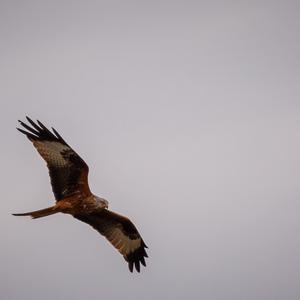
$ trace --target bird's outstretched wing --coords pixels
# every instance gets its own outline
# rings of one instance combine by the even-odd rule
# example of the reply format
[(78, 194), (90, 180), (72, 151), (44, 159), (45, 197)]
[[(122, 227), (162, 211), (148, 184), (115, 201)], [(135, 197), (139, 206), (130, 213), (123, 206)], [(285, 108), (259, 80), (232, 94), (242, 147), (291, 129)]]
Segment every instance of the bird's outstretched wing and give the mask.
[(139, 273), (140, 271), (140, 263), (146, 267), (145, 257), (148, 257), (145, 248), (148, 248), (145, 244), (138, 231), (132, 222), (127, 218), (111, 211), (106, 209), (98, 213), (89, 214), (81, 215), (74, 215), (75, 218), (86, 223), (90, 225), (106, 238), (123, 256), (128, 263), (129, 269), (132, 273), (134, 266)]
[(56, 199), (58, 201), (71, 196), (77, 193), (81, 193), (84, 195), (90, 195), (90, 192), (88, 184), (88, 166), (84, 161), (64, 140), (54, 128), (52, 128), (53, 132), (47, 129), (41, 122), (37, 120), (37, 123), (33, 122), (29, 117), (26, 117), (31, 126), (19, 121), (21, 125), (24, 129), (16, 128), (21, 132), (26, 135), (46, 162), (48, 167), (51, 180), (52, 189)]

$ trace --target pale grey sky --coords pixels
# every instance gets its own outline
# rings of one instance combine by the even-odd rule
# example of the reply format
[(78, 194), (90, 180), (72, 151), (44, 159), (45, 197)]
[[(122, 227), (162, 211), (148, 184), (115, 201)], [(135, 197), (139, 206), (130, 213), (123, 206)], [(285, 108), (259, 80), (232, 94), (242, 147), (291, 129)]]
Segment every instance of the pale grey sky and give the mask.
[[(299, 235), (300, 179), (300, 91), (299, 87), (300, 47), (299, 1), (13, 1), (0, 1), (0, 72), (2, 193), (0, 227), (1, 244), (0, 253), (0, 298), (6, 300), (121, 299), (292, 300), (300, 299), (300, 240)], [(108, 199), (111, 209), (128, 216), (135, 222), (149, 247), (148, 267), (139, 274), (131, 274), (121, 256), (95, 231), (85, 224), (65, 215), (57, 215), (38, 220), (12, 217), (11, 213), (38, 209), (51, 205), (53, 198), (45, 164), (27, 140), (15, 130), (17, 119), (23, 119), (26, 114), (56, 128), (90, 166), (90, 184), (93, 192)]]

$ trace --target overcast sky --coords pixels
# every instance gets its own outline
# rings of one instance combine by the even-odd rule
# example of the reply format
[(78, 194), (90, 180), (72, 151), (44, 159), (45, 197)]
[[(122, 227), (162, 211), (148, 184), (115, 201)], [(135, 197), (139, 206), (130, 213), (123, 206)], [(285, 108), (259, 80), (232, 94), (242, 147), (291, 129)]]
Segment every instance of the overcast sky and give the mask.
[[(300, 84), (299, 1), (132, 1), (1, 1), (0, 5), (0, 59), (1, 147), (0, 296), (3, 300), (128, 299), (281, 300), (298, 300), (300, 296), (300, 240), (299, 235), (300, 179)], [(139, 229), (149, 248), (148, 266), (138, 274), (129, 272), (126, 263), (113, 247), (93, 229), (69, 216), (60, 214), (37, 220), (13, 217), (10, 213), (34, 210), (50, 206), (54, 201), (45, 164), (27, 139), (15, 130), (18, 118), (24, 120), (25, 114), (42, 121), (47, 125), (55, 127), (90, 166), (90, 183), (92, 192), (109, 200), (111, 209), (130, 217)]]

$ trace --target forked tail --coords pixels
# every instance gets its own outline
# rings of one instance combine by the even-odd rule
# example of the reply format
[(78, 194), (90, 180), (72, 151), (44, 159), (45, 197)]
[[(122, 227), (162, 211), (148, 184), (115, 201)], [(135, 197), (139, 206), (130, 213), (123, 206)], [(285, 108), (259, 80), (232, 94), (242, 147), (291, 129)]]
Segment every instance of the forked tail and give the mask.
[(47, 208), (35, 211), (25, 213), (13, 214), (15, 216), (29, 216), (33, 219), (39, 218), (54, 214), (59, 212), (59, 211), (56, 206), (52, 206)]

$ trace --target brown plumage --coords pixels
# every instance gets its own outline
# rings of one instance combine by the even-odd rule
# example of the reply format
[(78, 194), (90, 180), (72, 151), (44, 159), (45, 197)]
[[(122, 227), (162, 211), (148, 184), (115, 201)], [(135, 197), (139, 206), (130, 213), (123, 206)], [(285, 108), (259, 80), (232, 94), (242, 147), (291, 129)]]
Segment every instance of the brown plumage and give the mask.
[(123, 256), (128, 263), (129, 269), (132, 272), (134, 268), (140, 273), (140, 263), (146, 267), (145, 258), (147, 255), (145, 248), (147, 247), (133, 223), (127, 218), (118, 214), (108, 210), (108, 202), (104, 199), (96, 196), (91, 193), (88, 183), (88, 166), (84, 161), (64, 140), (53, 127), (53, 133), (40, 122), (35, 123), (30, 118), (26, 117), (31, 126), (19, 121), (21, 125), (24, 129), (16, 128), (21, 132), (27, 136), (47, 164), (51, 181), (52, 188), (56, 201), (54, 206), (42, 210), (12, 215), (19, 216), (30, 216), (34, 219), (46, 216), (60, 212), (72, 215), (77, 219), (90, 225), (108, 240)]

